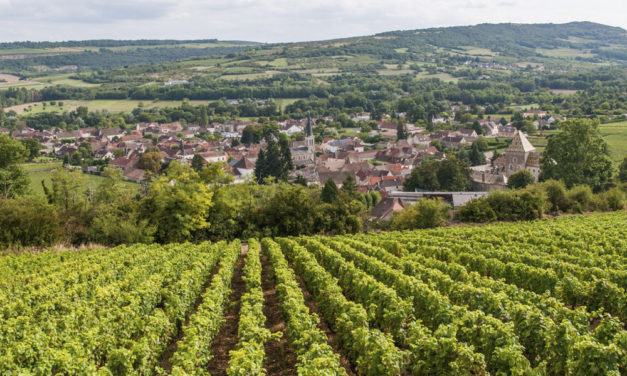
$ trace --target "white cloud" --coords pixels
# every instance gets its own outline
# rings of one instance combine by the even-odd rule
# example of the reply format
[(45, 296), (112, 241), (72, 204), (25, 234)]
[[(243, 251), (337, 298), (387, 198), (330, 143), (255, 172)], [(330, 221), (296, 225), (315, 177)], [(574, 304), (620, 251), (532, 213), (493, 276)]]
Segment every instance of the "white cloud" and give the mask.
[(487, 22), (549, 22), (558, 23), (579, 20), (587, 20), (626, 28), (627, 3), (622, 0), (599, 0), (592, 3), (588, 0), (556, 0), (552, 1), (528, 0), (524, 2), (513, 0), (264, 0), (0, 0), (0, 40), (56, 40), (110, 38), (122, 39), (145, 38), (168, 38), (185, 39), (210, 38), (251, 40), (267, 42), (314, 40), (355, 36), (399, 29), (413, 29), (440, 26), (465, 25)]

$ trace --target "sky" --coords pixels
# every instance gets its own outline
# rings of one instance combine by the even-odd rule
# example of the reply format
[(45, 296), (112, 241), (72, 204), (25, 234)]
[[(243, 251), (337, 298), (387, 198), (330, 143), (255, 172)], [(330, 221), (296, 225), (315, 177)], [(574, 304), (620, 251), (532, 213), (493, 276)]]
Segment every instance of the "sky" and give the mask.
[(290, 42), (329, 39), (373, 34), (378, 32), (435, 27), (509, 22), (522, 23), (561, 23), (575, 21), (591, 21), (627, 29), (627, 0), (385, 0), (126, 0), (0, 0), (0, 41), (48, 40), (52, 41), (98, 39), (201, 39), (242, 40), (262, 42)]

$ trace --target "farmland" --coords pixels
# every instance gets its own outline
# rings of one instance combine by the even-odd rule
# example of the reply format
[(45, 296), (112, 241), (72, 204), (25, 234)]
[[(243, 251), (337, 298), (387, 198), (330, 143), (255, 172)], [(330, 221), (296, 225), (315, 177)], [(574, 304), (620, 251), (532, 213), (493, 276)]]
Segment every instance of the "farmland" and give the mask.
[(0, 374), (199, 375), (385, 375), (556, 374), (619, 375), (627, 372), (626, 291), (627, 212), (622, 212), (565, 217), (532, 222), (331, 237), (314, 236), (211, 243), (121, 246), (109, 249), (10, 255), (0, 258), (0, 346), (7, 350), (0, 354)]

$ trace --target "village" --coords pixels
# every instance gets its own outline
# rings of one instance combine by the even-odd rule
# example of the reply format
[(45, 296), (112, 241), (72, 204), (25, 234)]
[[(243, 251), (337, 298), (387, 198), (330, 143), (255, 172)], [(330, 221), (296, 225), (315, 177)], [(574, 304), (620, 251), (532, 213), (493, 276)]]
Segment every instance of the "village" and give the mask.
[[(378, 191), (383, 199), (380, 206), (373, 214), (377, 217), (389, 217), (394, 210), (399, 210), (409, 202), (415, 202), (420, 197), (442, 197), (455, 206), (463, 205), (471, 199), (486, 195), (488, 191), (505, 189), (510, 175), (523, 169), (530, 171), (537, 182), (540, 171), (538, 153), (525, 134), (503, 118), (478, 119), (480, 134), (468, 124), (457, 123), (453, 117), (433, 117), (433, 125), (453, 125), (454, 129), (429, 132), (423, 127), (405, 123), (402, 131), (406, 135), (399, 137), (399, 122), (390, 119), (371, 121), (369, 113), (351, 114), (351, 121), (372, 124), (368, 135), (380, 139), (375, 143), (365, 143), (357, 134), (332, 137), (324, 136), (325, 124), (334, 119), (330, 117), (315, 119), (310, 116), (300, 119), (290, 119), (276, 123), (278, 129), (292, 140), (289, 145), (294, 168), (289, 176), (322, 187), (330, 178), (340, 188), (349, 174), (353, 176), (362, 193)], [(73, 168), (82, 168), (85, 173), (98, 174), (104, 165), (121, 169), (125, 178), (138, 184), (149, 178), (150, 173), (142, 163), (142, 155), (148, 151), (158, 151), (161, 164), (176, 161), (190, 165), (195, 156), (201, 156), (203, 164), (220, 163), (232, 175), (234, 184), (248, 182), (253, 179), (258, 155), (267, 145), (263, 138), (257, 143), (242, 143), (244, 132), (263, 125), (255, 121), (230, 120), (206, 125), (171, 123), (137, 123), (134, 129), (106, 128), (83, 128), (73, 131), (49, 130), (39, 131), (26, 127), (11, 134), (15, 139), (30, 138), (39, 140), (43, 154), (64, 160), (64, 164)], [(440, 161), (446, 159), (449, 152), (470, 146), (481, 137), (488, 139), (512, 140), (503, 153), (497, 155), (492, 151), (483, 152), (486, 163), (471, 167), (472, 192), (421, 192), (417, 196), (403, 190), (403, 183), (412, 170), (427, 160)], [(526, 119), (532, 119), (535, 129), (548, 129), (557, 118), (539, 110), (527, 110), (521, 114)], [(85, 165), (76, 154), (82, 149), (88, 149), (94, 163)], [(453, 114), (461, 107), (457, 105), (452, 107)], [(210, 141), (200, 135), (211, 135)]]

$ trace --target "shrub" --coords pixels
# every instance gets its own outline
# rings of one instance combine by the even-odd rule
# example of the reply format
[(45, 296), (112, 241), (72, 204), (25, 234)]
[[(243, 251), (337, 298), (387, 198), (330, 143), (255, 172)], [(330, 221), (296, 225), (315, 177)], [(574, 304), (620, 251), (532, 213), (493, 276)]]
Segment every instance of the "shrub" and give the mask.
[(455, 214), (455, 218), (463, 222), (474, 222), (479, 223), (492, 222), (497, 220), (496, 214), (488, 202), (486, 198), (481, 198), (477, 199), (474, 199), (469, 202), (460, 208)]
[(609, 190), (601, 195), (603, 203), (607, 206), (603, 210), (610, 210), (615, 211), (622, 210), (625, 206), (625, 194), (621, 190), (617, 188), (612, 188), (614, 189)]
[(509, 177), (507, 187), (509, 188), (516, 189), (525, 188), (529, 185), (533, 184), (535, 181), (535, 179), (531, 172), (525, 169), (523, 169), (513, 174)]
[(582, 213), (587, 211), (594, 210), (594, 196), (590, 187), (586, 185), (577, 185), (568, 191), (566, 195), (566, 199), (568, 207), (568, 211), (574, 213)]
[(396, 213), (391, 222), (391, 228), (400, 230), (409, 229), (430, 228), (442, 226), (446, 225), (450, 217), (449, 213), (450, 209), (450, 205), (440, 199), (420, 199), (417, 203), (407, 207), (401, 211)]
[(489, 222), (497, 220), (506, 221), (531, 220), (541, 218), (543, 214), (543, 209), (545, 202), (544, 197), (538, 192), (534, 190), (515, 191), (512, 190), (508, 191), (493, 191), (486, 197), (472, 201), (460, 208), (457, 213), (456, 218), (465, 222)]
[(554, 180), (548, 180), (541, 184), (541, 187), (544, 191), (546, 193), (548, 208), (549, 211), (564, 211), (568, 209), (568, 201), (566, 198), (566, 188), (563, 182)]
[(51, 245), (61, 240), (62, 236), (62, 230), (58, 214), (54, 207), (36, 198), (23, 198), (19, 199), (8, 199), (0, 200), (0, 245), (5, 246), (38, 246), (38, 247)]
[(489, 194), (487, 201), (496, 214), (498, 220), (516, 221), (517, 220), (530, 220), (542, 217), (544, 201), (541, 196), (528, 191), (494, 191)]

